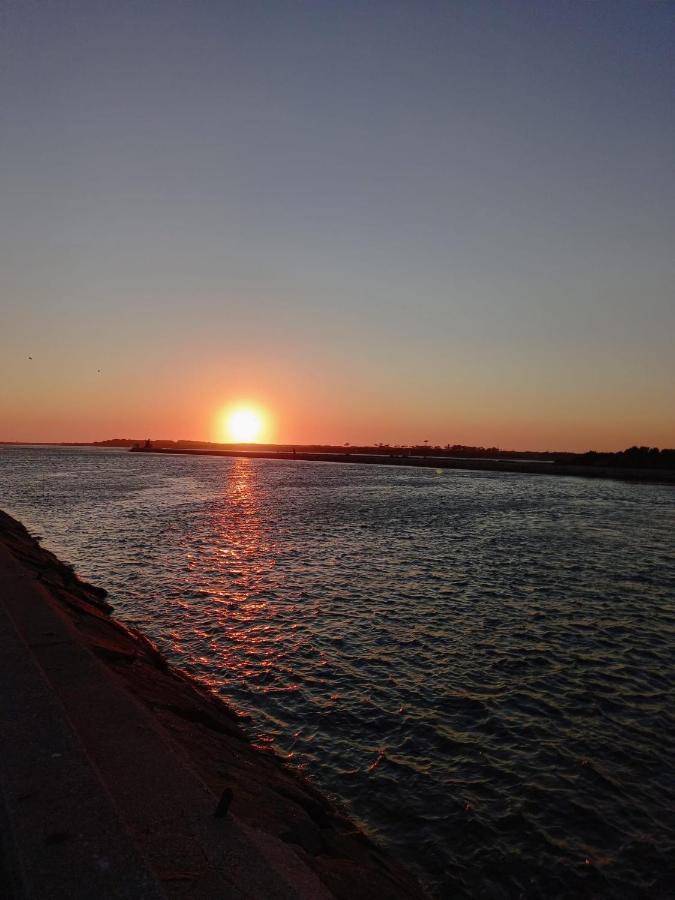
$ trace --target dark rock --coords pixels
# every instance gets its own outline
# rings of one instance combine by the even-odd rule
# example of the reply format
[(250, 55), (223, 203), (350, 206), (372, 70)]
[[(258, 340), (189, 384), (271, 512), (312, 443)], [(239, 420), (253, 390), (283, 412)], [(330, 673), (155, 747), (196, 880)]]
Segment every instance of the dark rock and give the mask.
[(222, 794), (214, 813), (214, 818), (223, 818), (226, 816), (233, 798), (233, 791), (229, 788), (225, 788)]

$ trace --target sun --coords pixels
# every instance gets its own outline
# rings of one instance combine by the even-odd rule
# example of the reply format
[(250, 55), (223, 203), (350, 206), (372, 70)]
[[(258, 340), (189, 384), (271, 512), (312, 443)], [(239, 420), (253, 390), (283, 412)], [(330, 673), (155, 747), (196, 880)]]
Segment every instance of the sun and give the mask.
[(227, 414), (226, 423), (226, 428), (227, 434), (230, 440), (237, 443), (251, 443), (257, 441), (263, 429), (264, 423), (263, 416), (259, 411), (252, 407), (239, 407), (232, 410)]

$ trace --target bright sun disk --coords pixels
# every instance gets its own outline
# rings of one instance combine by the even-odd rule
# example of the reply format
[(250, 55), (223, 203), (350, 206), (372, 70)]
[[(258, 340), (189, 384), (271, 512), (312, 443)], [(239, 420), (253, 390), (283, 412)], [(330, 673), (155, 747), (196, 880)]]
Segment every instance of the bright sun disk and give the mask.
[(253, 408), (239, 408), (231, 411), (227, 418), (227, 432), (230, 439), (235, 442), (242, 443), (247, 443), (256, 441), (262, 431), (263, 421), (261, 414)]

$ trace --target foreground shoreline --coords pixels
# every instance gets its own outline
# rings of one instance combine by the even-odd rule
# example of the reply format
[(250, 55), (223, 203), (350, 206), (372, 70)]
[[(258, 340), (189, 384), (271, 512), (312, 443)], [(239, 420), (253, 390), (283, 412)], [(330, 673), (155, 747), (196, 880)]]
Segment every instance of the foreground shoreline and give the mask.
[(380, 465), (495, 472), (603, 479), (659, 484), (675, 484), (675, 471), (667, 469), (629, 468), (551, 463), (524, 460), (484, 459), (472, 459), (453, 457), (390, 455), (373, 455), (347, 452), (343, 453), (298, 452), (243, 450), (218, 450), (183, 448), (132, 447), (129, 452), (166, 455), (189, 455), (320, 462), (331, 463)]
[[(145, 635), (114, 620), (103, 590), (80, 581), (69, 567), (39, 545), (20, 523), (0, 510), (0, 638), (5, 649), (0, 678), (5, 703), (0, 708), (0, 819), (8, 820), (11, 838), (0, 850), (0, 893), (18, 897), (33, 895), (42, 864), (47, 865), (49, 896), (87, 896), (73, 891), (73, 856), (82, 841), (87, 853), (100, 830), (105, 847), (95, 852), (112, 854), (111, 844), (130, 845), (127, 878), (133, 875), (132, 855), (144, 890), (124, 893), (113, 880), (111, 896), (216, 897), (226, 885), (229, 897), (339, 900), (420, 898), (424, 895), (411, 874), (391, 859), (298, 774), (285, 768), (276, 756), (253, 747), (242, 728), (240, 717), (199, 682), (171, 666)], [(93, 827), (85, 818), (86, 803), (77, 806), (73, 835), (53, 823), (73, 797), (53, 797), (61, 782), (57, 776), (39, 785), (25, 784), (67, 754), (56, 752), (28, 768), (21, 783), (17, 781), (22, 759), (49, 747), (50, 732), (45, 721), (54, 714), (54, 735), (60, 728), (75, 747), (83, 748), (81, 770), (90, 760), (103, 796), (113, 800), (106, 834), (97, 811)], [(37, 689), (22, 703), (21, 694), (30, 679), (15, 670), (24, 665), (40, 690), (44, 709), (39, 718), (32, 709)], [(89, 792), (96, 796), (91, 773), (81, 774)], [(59, 871), (67, 886), (59, 893)], [(176, 772), (163, 771), (163, 759)], [(75, 782), (79, 770), (73, 761)]]

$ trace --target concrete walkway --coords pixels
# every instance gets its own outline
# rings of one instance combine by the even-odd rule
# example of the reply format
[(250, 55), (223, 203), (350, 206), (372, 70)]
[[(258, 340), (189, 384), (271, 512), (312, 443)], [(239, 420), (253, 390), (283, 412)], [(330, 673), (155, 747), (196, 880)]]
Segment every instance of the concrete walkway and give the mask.
[(217, 799), (195, 773), (148, 710), (141, 706), (79, 640), (76, 628), (41, 583), (0, 544), (0, 826), (1, 830), (0, 895), (18, 898), (98, 898), (214, 898), (288, 900), (329, 900), (332, 896), (313, 873), (285, 843), (238, 822), (233, 816), (214, 818)]

